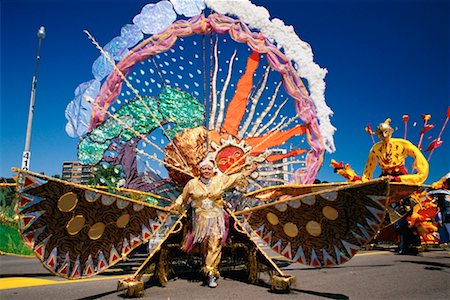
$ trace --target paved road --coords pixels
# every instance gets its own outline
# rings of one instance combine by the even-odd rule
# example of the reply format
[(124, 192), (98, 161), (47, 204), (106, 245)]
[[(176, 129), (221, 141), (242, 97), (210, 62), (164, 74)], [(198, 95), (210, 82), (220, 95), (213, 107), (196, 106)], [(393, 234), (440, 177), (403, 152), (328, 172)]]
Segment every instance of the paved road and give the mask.
[[(271, 294), (267, 275), (262, 275), (260, 284), (256, 285), (247, 284), (237, 278), (221, 278), (216, 289), (201, 286), (201, 282), (184, 277), (171, 280), (165, 289), (148, 282), (144, 299), (231, 299), (235, 300), (266, 299), (450, 299), (450, 251), (436, 251), (424, 252), (417, 256), (398, 256), (390, 251), (362, 251), (349, 262), (339, 267), (320, 269), (311, 268), (298, 264), (292, 264), (284, 269), (285, 272), (295, 275), (297, 279), (296, 285), (290, 294)], [(125, 273), (118, 270), (90, 279), (69, 281), (55, 277), (46, 271), (36, 259), (0, 256), (0, 299), (122, 299), (123, 297), (116, 289), (118, 279), (126, 277)]]

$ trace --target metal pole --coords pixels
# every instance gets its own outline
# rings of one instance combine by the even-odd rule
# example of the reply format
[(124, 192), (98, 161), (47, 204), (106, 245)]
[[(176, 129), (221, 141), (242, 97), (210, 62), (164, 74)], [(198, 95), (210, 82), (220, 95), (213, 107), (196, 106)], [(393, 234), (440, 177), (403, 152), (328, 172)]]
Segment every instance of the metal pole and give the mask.
[(26, 136), (25, 146), (24, 151), (22, 157), (22, 169), (29, 170), (30, 162), (30, 146), (32, 127), (32, 121), (33, 117), (34, 107), (36, 88), (37, 82), (38, 68), (40, 57), (40, 50), (42, 41), (45, 37), (45, 29), (42, 25), (37, 32), (38, 40), (38, 48), (36, 60), (36, 66), (35, 73), (32, 79), (32, 85), (29, 110), (27, 127)]

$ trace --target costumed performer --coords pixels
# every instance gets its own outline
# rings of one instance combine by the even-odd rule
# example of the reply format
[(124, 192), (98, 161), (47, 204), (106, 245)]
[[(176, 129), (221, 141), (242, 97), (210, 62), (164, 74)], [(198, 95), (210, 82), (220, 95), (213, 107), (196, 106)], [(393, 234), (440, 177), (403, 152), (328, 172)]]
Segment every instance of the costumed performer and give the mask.
[(194, 244), (200, 244), (201, 252), (203, 256), (203, 260), (202, 273), (204, 273), (208, 281), (208, 286), (212, 288), (217, 287), (217, 279), (219, 276), (218, 266), (221, 259), (222, 247), (225, 243), (228, 231), (226, 224), (227, 217), (224, 207), (226, 201), (222, 198), (224, 191), (239, 186), (244, 188), (247, 184), (246, 176), (248, 176), (255, 170), (256, 164), (250, 169), (231, 175), (219, 174), (215, 174), (214, 165), (213, 161), (206, 159), (199, 164), (200, 176), (190, 180), (184, 188), (182, 193), (177, 199), (172, 208), (190, 204), (193, 211), (193, 230), (185, 240), (183, 247), (188, 253)]
[[(381, 176), (390, 176), (392, 181), (420, 185), (426, 180), (429, 170), (429, 166), (427, 161), (419, 149), (410, 142), (404, 139), (398, 138), (392, 138), (393, 129), (389, 124), (391, 119), (387, 119), (384, 123), (379, 124), (376, 129), (375, 133), (381, 141), (374, 145), (370, 151), (364, 170), (362, 181), (371, 181), (377, 162), (382, 171)], [(408, 173), (405, 167), (405, 161), (407, 156), (414, 158), (414, 167), (416, 170), (416, 174), (408, 174)]]
[[(381, 141), (377, 143), (371, 149), (363, 172), (362, 181), (366, 181), (371, 180), (377, 163), (382, 172), (381, 176), (390, 176), (391, 181), (420, 185), (426, 180), (429, 170), (428, 162), (418, 148), (408, 141), (400, 138), (392, 138), (393, 129), (390, 125), (390, 118), (384, 122), (379, 124), (374, 132)], [(398, 248), (398, 254), (417, 255), (418, 251), (414, 245), (420, 244), (417, 234), (409, 225), (407, 218), (410, 213), (411, 206), (410, 199), (402, 199), (397, 204), (401, 212), (404, 216), (397, 221), (394, 225), (399, 235), (400, 240)], [(404, 164), (407, 156), (411, 156), (414, 160), (413, 169), (417, 169), (415, 174), (408, 174)]]
[(428, 193), (433, 197), (437, 203), (438, 210), (436, 215), (436, 219), (438, 226), (438, 230), (440, 238), (440, 243), (442, 247), (447, 247), (450, 242), (450, 186), (450, 171), (438, 181), (432, 184), (433, 188), (438, 189)]

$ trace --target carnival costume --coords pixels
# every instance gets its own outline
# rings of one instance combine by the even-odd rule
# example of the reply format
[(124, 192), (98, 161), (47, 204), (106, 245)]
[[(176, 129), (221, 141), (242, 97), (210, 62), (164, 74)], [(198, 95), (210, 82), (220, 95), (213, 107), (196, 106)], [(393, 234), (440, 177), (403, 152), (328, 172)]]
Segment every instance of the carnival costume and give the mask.
[(229, 175), (222, 174), (214, 176), (207, 181), (202, 178), (195, 178), (189, 181), (176, 201), (177, 206), (186, 203), (191, 205), (193, 209), (193, 231), (189, 233), (190, 237), (185, 240), (184, 248), (188, 250), (192, 249), (193, 244), (201, 244), (203, 255), (204, 265), (202, 269), (203, 273), (209, 278), (214, 277), (219, 277), (218, 267), (221, 257), (222, 245), (226, 239), (228, 229), (226, 226), (225, 218), (229, 218), (224, 210), (225, 201), (222, 197), (224, 191), (237, 186), (244, 186), (246, 182), (244, 174), (237, 174)]
[[(333, 127), (328, 119), (332, 113), (323, 100), (326, 70), (315, 65), (310, 46), (299, 39), (291, 27), (270, 20), (268, 14), (248, 1), (162, 1), (147, 6), (133, 20), (137, 24), (123, 26), (121, 35), (102, 48), (90, 37), (103, 54), (93, 65), (92, 71), (95, 79), (80, 84), (66, 110), (67, 123), (66, 130), (70, 136), (79, 138), (78, 157), (81, 163), (113, 168), (116, 174), (123, 174), (126, 189), (116, 189), (116, 181), (101, 177), (108, 190), (73, 183), (18, 169), (17, 208), (21, 238), (47, 269), (54, 274), (69, 279), (85, 278), (103, 272), (131, 254), (132, 250), (145, 243), (154, 244), (147, 258), (133, 275), (119, 282), (118, 289), (125, 289), (128, 296), (141, 296), (144, 289), (142, 278), (148, 272), (165, 285), (171, 269), (171, 254), (178, 253), (187, 220), (188, 211), (171, 209), (173, 203), (183, 204), (189, 201), (194, 211), (192, 241), (181, 244), (186, 250), (196, 242), (205, 246), (205, 274), (216, 276), (227, 231), (225, 211), (229, 216), (230, 237), (243, 246), (239, 254), (248, 272), (248, 282), (256, 284), (260, 272), (268, 270), (271, 274), (272, 289), (288, 291), (295, 277), (284, 273), (261, 247), (260, 242), (292, 261), (315, 267), (328, 267), (344, 263), (349, 260), (374, 237), (383, 221), (387, 205), (421, 188), (417, 185), (396, 185), (383, 178), (351, 185), (346, 183), (312, 184), (322, 164), (325, 151), (334, 152)], [(209, 153), (221, 172), (207, 184), (198, 178), (197, 166)], [(244, 183), (243, 168), (256, 162), (259, 168), (248, 177), (249, 189), (224, 196), (224, 190)], [(387, 164), (386, 168), (397, 167), (404, 163), (393, 147), (395, 164)], [(427, 172), (416, 155), (417, 167), (423, 174)], [(138, 160), (146, 167), (144, 172), (138, 171)], [(189, 47), (199, 47), (198, 51), (182, 52)], [(206, 5), (211, 11), (206, 15), (202, 12)], [(370, 165), (365, 173), (370, 180)]]
[[(364, 170), (362, 180), (366, 181), (371, 179), (377, 163), (382, 170), (381, 176), (393, 176), (394, 181), (412, 184), (422, 184), (427, 178), (429, 169), (428, 162), (418, 148), (408, 141), (400, 138), (391, 138), (393, 130), (389, 125), (390, 119), (388, 119), (377, 127), (376, 133), (379, 137), (381, 141), (375, 144), (370, 151)], [(405, 168), (405, 160), (407, 156), (411, 156), (414, 160), (414, 165), (417, 171), (415, 174), (409, 174)]]

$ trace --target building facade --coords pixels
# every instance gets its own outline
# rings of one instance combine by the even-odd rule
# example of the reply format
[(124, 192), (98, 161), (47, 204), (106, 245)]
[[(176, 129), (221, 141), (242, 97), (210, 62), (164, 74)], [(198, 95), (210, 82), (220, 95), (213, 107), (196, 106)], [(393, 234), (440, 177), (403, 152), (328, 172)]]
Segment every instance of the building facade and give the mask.
[(82, 165), (81, 163), (77, 162), (63, 162), (62, 171), (62, 179), (68, 181), (80, 184), (87, 184), (92, 177), (93, 177), (92, 170), (92, 166), (90, 165)]

